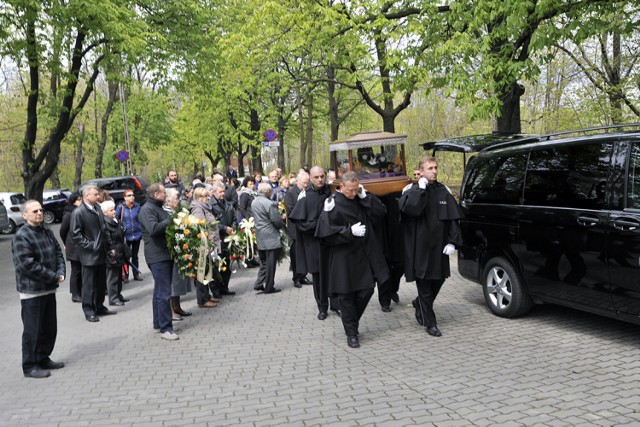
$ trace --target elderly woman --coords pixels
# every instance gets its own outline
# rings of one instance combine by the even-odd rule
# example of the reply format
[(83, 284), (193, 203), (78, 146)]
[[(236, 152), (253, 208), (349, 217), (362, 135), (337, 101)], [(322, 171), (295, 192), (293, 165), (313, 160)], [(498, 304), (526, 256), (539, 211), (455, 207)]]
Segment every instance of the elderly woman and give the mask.
[(111, 246), (108, 253), (110, 254), (107, 258), (107, 288), (110, 306), (122, 306), (128, 300), (123, 297), (121, 293), (122, 289), (122, 278), (121, 274), (122, 268), (128, 257), (124, 231), (116, 219), (115, 212), (115, 203), (111, 200), (105, 200), (99, 205), (104, 215), (106, 229), (110, 236)]
[[(193, 194), (193, 198), (190, 210), (192, 215), (199, 219), (204, 219), (207, 223), (207, 227), (209, 230), (209, 239), (212, 246), (220, 254), (221, 247), (220, 235), (215, 227), (208, 225), (215, 222), (216, 220), (209, 207), (210, 191), (205, 188), (199, 187), (194, 189)], [(214, 285), (212, 281), (209, 286), (195, 280), (196, 287), (197, 303), (199, 308), (211, 308), (216, 307), (219, 300), (210, 296), (209, 290), (214, 291), (209, 287)]]

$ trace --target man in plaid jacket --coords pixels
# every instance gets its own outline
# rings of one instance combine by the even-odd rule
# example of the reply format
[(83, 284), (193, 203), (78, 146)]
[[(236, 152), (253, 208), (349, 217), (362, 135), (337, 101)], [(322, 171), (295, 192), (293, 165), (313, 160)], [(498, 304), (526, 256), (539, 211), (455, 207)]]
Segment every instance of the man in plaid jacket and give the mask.
[(20, 296), (23, 326), (22, 345), (22, 364), (24, 376), (34, 378), (47, 378), (50, 374), (49, 370), (63, 368), (65, 363), (52, 361), (49, 357), (53, 350), (57, 334), (57, 320), (55, 292), (61, 282), (65, 280), (66, 268), (62, 250), (51, 230), (43, 227), (43, 209), (39, 201), (29, 200), (23, 204), (23, 216), (26, 222), (18, 231), (12, 242), (12, 251), (15, 268), (17, 290)]

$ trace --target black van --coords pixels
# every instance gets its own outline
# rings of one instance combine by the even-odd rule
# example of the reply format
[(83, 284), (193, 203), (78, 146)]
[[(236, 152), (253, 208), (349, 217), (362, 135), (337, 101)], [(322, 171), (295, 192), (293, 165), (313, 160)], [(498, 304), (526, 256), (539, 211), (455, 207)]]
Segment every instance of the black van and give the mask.
[[(464, 244), (458, 251), (458, 267), (461, 275), (482, 285), (486, 302), (492, 312), (502, 317), (513, 317), (525, 314), (534, 303), (553, 303), (640, 324), (640, 123), (537, 136), (497, 137), (477, 145), (459, 143), (457, 151), (468, 152), (479, 149), (466, 166), (459, 199), (465, 215), (461, 223)], [(443, 150), (456, 141), (446, 140), (424, 147)]]

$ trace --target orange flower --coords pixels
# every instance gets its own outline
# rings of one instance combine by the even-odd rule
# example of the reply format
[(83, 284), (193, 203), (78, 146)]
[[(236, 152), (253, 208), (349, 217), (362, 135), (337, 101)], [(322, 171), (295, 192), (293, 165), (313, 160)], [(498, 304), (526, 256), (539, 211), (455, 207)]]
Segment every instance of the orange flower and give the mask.
[(188, 268), (191, 268), (193, 265), (194, 264), (190, 262), (189, 264), (188, 262)]
[(227, 268), (223, 266), (222, 269), (223, 272), (227, 270)]
[(190, 234), (190, 230), (189, 229), (185, 229), (184, 232), (185, 235), (189, 235)]
[(186, 244), (183, 244), (182, 248), (186, 250), (187, 249), (189, 248), (188, 244), (184, 243)]
[(188, 260), (191, 259), (191, 255), (189, 254), (185, 254), (184, 257), (184, 259)]
[(198, 239), (201, 239), (202, 237), (202, 233), (198, 233), (197, 236)]

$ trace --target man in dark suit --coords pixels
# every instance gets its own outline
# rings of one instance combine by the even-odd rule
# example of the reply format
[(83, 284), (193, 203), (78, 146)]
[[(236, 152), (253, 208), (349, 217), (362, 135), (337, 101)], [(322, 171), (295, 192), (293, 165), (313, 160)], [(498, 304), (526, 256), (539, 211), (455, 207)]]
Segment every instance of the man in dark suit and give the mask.
[(107, 250), (111, 245), (109, 234), (106, 232), (104, 216), (97, 202), (98, 198), (98, 190), (96, 186), (87, 185), (82, 188), (83, 203), (76, 209), (72, 213), (71, 223), (72, 237), (80, 248), (79, 256), (82, 267), (82, 307), (86, 320), (93, 322), (99, 321), (98, 315), (109, 315), (118, 313), (109, 309), (104, 305), (106, 286), (106, 272)]
[(319, 239), (315, 237), (316, 226), (325, 201), (331, 195), (330, 188), (325, 181), (325, 174), (323, 168), (319, 166), (313, 166), (310, 171), (310, 180), (311, 184), (306, 190), (301, 192), (288, 220), (293, 221), (296, 227), (296, 264), (297, 271), (301, 274), (311, 273), (315, 298), (318, 309), (317, 319), (324, 320), (328, 317), (328, 308), (339, 314), (337, 297), (329, 300), (328, 289), (324, 286), (320, 276), (322, 272), (326, 272), (325, 266), (320, 265), (327, 260), (322, 251), (327, 249), (320, 246)]

